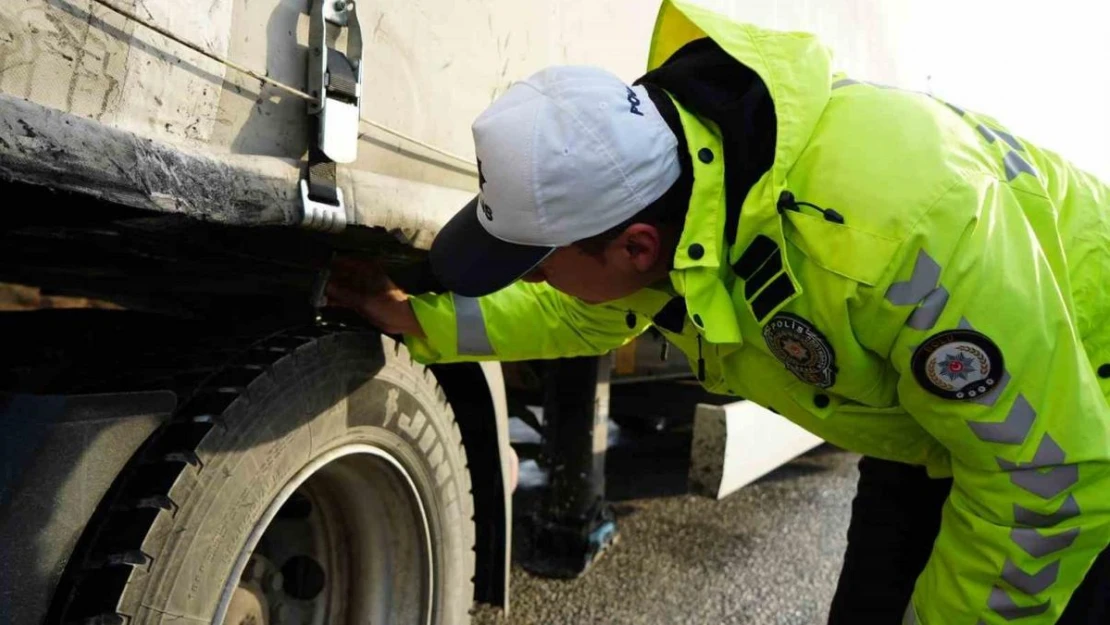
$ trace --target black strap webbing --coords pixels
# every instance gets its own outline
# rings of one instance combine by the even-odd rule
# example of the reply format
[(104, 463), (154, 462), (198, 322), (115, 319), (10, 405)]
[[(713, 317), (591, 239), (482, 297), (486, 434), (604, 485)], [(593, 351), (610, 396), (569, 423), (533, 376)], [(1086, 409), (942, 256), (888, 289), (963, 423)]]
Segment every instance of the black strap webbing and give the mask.
[(329, 97), (344, 101), (353, 102), (357, 100), (357, 72), (345, 55), (332, 48), (328, 48), (328, 78), (327, 86)]
[(318, 147), (316, 137), (318, 136), (319, 116), (313, 116), (310, 131), (310, 144), (308, 156), (308, 167), (307, 178), (309, 189), (309, 197), (315, 201), (336, 205), (340, 204), (337, 189), (337, 168), (336, 163), (327, 157)]

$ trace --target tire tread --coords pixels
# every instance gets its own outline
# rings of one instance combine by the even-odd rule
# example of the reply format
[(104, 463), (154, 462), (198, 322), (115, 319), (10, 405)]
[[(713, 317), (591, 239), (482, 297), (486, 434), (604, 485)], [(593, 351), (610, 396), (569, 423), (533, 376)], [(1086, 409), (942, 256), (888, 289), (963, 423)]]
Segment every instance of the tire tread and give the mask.
[[(287, 367), (296, 368), (296, 361), (311, 357), (311, 352), (336, 353), (343, 333), (375, 336), (362, 329), (334, 323), (321, 323), (270, 335), (230, 350), (226, 344), (182, 358), (179, 353), (174, 360), (181, 363), (178, 372), (164, 371), (155, 377), (146, 376), (146, 382), (165, 382), (184, 399), (166, 424), (151, 438), (121, 472), (85, 530), (85, 534), (71, 558), (55, 597), (48, 623), (67, 625), (125, 625), (131, 618), (117, 610), (134, 568), (148, 568), (153, 559), (141, 549), (160, 514), (176, 515), (179, 506), (171, 491), (186, 471), (198, 474), (205, 469), (197, 451), (211, 431), (221, 427), (224, 416), (238, 402), (238, 409), (246, 409), (263, 385), (272, 388), (281, 384)], [(449, 424), (448, 437), (468, 467), (460, 429), (444, 392), (430, 369), (415, 362), (402, 342), (381, 335), (383, 356), (408, 368), (431, 389)], [(473, 523), (466, 524), (465, 541), (470, 546), (467, 565), (471, 571), (475, 560)], [(462, 492), (473, 494), (469, 471), (462, 471)], [(466, 498), (463, 518), (474, 519), (472, 499)], [(473, 577), (468, 589), (459, 589), (473, 596)]]

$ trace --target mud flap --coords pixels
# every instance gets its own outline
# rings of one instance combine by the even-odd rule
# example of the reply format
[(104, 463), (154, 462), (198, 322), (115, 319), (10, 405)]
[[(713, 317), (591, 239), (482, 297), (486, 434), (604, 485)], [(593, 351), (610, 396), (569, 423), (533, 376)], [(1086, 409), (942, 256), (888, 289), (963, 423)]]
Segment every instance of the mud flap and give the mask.
[(821, 444), (821, 439), (782, 417), (748, 400), (722, 405), (699, 404), (696, 409), (689, 476), (690, 490), (696, 493), (717, 499), (721, 499), (803, 453)]

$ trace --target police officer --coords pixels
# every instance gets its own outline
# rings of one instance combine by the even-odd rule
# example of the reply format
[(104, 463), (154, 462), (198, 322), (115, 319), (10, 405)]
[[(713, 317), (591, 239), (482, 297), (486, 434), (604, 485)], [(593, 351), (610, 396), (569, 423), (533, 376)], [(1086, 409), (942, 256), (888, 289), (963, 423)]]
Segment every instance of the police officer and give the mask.
[(1100, 555), (1110, 541), (1110, 304), (1110, 189), (1051, 153), (1018, 138), (995, 120), (919, 93), (895, 90), (831, 73), (829, 54), (810, 36), (766, 31), (672, 0), (663, 4), (650, 54), (649, 72), (632, 87), (598, 68), (553, 67), (513, 86), (473, 123), (482, 192), (441, 231), (429, 256), (444, 293), (408, 297), (383, 276), (373, 288), (352, 268), (340, 269), (328, 290), (332, 302), (353, 307), (387, 331), (404, 334), (411, 353), (422, 362), (535, 359), (606, 353), (654, 325), (688, 356), (705, 388), (756, 400), (832, 443), (864, 454), (844, 568), (829, 622), (946, 625), (1110, 623), (1110, 558)]

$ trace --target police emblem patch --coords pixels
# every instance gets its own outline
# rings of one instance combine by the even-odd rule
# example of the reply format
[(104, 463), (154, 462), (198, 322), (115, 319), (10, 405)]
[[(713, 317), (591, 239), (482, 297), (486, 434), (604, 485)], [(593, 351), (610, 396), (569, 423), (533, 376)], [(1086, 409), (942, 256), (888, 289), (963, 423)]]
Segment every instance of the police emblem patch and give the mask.
[(802, 381), (821, 388), (828, 388), (834, 384), (837, 371), (835, 363), (835, 354), (827, 339), (806, 320), (790, 313), (780, 313), (764, 326), (762, 334), (772, 354), (784, 364), (786, 368)]
[(933, 335), (916, 349), (911, 360), (911, 369), (917, 381), (926, 391), (946, 399), (963, 400), (973, 399), (987, 393), (998, 385), (1004, 368), (1002, 353), (995, 343), (981, 333), (971, 330), (950, 330)]

